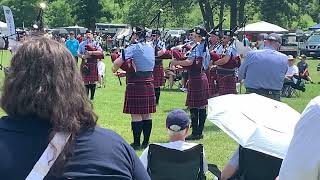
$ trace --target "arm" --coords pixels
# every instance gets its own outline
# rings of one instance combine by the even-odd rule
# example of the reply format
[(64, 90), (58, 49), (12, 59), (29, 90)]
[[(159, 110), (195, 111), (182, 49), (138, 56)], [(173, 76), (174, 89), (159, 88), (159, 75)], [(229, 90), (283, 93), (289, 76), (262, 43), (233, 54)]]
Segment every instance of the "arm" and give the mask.
[(177, 66), (177, 65), (184, 66), (191, 66), (193, 64), (193, 60), (187, 59), (188, 60), (178, 61), (177, 60), (171, 61), (172, 65)]
[(249, 51), (245, 59), (241, 65), (239, 69), (239, 77), (241, 80), (246, 78), (246, 75), (249, 64), (251, 63), (254, 58), (254, 54), (250, 52)]
[(113, 64), (112, 71), (113, 73), (117, 72), (117, 71), (122, 65), (125, 61), (120, 57), (116, 59)]
[(227, 63), (228, 63), (231, 58), (231, 56), (227, 55), (224, 56), (224, 57), (212, 63), (215, 65), (223, 65)]

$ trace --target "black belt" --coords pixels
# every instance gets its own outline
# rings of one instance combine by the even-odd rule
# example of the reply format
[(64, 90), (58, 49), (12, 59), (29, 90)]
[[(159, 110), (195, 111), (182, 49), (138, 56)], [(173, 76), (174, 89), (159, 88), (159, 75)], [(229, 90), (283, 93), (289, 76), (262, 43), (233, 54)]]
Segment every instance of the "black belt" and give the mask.
[(216, 70), (217, 74), (222, 75), (235, 75), (235, 70), (233, 69), (219, 69), (219, 68)]
[(280, 90), (264, 89), (262, 88), (258, 89), (250, 88), (246, 88), (246, 91), (249, 93), (254, 93), (266, 95), (278, 95), (280, 94)]
[(152, 76), (153, 72), (151, 71), (139, 71), (137, 72), (132, 72), (128, 73), (128, 76), (133, 77), (148, 77)]

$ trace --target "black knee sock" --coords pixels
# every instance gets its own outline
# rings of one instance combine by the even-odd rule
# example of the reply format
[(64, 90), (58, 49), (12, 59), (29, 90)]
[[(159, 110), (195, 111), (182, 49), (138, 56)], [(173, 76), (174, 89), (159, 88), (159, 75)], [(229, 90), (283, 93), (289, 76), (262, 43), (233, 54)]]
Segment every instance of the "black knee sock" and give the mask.
[(144, 139), (142, 145), (147, 145), (149, 144), (150, 134), (151, 136), (152, 125), (152, 121), (150, 118), (149, 120), (145, 120), (141, 121), (143, 122), (143, 131)]
[(199, 109), (199, 124), (198, 135), (202, 135), (202, 134), (204, 127), (207, 116), (206, 111), (206, 109)]
[(87, 96), (89, 96), (90, 84), (86, 85), (85, 85)]
[(160, 89), (160, 87), (156, 88), (154, 88), (155, 91), (156, 101), (157, 106), (159, 104), (160, 92), (161, 94)]
[(91, 93), (90, 91), (90, 99), (93, 100), (94, 98), (96, 88), (96, 84), (91, 84), (90, 89)]
[(136, 122), (131, 122), (131, 124), (133, 135), (133, 141), (134, 139), (133, 145), (138, 146), (140, 146), (140, 139), (143, 127), (143, 121), (140, 121)]
[(197, 135), (198, 133), (199, 125), (198, 121), (199, 117), (199, 109), (195, 108), (191, 108), (193, 109), (190, 109), (191, 119), (192, 135)]

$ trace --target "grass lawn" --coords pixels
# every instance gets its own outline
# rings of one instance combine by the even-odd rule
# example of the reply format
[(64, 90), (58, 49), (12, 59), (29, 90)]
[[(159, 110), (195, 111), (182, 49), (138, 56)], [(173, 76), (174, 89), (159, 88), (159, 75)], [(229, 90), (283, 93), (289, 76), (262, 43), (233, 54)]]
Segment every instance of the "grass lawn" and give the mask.
[[(111, 72), (111, 62), (109, 58), (105, 59), (106, 69), (106, 87), (98, 89), (96, 95), (94, 102), (94, 109), (99, 117), (98, 123), (103, 127), (112, 129), (123, 137), (128, 143), (132, 143), (132, 137), (130, 121), (130, 116), (122, 113), (124, 97), (125, 86), (120, 86), (117, 78)], [(197, 142), (204, 144), (206, 156), (209, 162), (216, 164), (221, 168), (222, 168), (237, 147), (237, 143), (230, 138), (218, 128), (214, 126), (211, 122), (207, 121), (204, 131), (204, 139)], [(164, 91), (161, 92), (160, 104), (157, 108), (157, 112), (153, 116), (153, 129), (151, 138), (151, 142), (167, 142), (167, 135), (165, 125), (166, 114), (173, 109), (178, 108), (185, 109), (185, 105), (186, 93), (175, 91)], [(301, 96), (288, 99), (284, 98), (283, 102), (287, 103), (297, 111), (302, 112), (304, 108), (311, 99), (319, 95), (320, 95), (320, 85), (316, 84), (306, 84), (306, 92), (301, 94)], [(311, 76), (315, 82), (320, 82), (320, 72), (316, 72), (316, 67), (320, 62), (319, 60), (308, 60)], [(5, 65), (9, 65), (10, 54), (6, 52), (1, 56)], [(0, 82), (2, 82), (4, 76), (1, 72), (0, 78)], [(137, 151), (137, 155), (141, 155), (141, 151)], [(122, 78), (123, 85), (126, 81)], [(3, 116), (5, 112), (1, 112)]]

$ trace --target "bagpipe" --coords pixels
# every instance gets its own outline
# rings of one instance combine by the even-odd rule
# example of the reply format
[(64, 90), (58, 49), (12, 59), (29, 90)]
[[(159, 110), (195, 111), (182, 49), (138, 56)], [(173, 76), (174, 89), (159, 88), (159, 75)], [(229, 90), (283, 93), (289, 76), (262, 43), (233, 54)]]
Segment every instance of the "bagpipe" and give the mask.
[(87, 51), (91, 51), (91, 58), (98, 59), (104, 59), (104, 53), (102, 51), (98, 51), (96, 47), (91, 44), (87, 44), (86, 46), (85, 44), (85, 50)]

